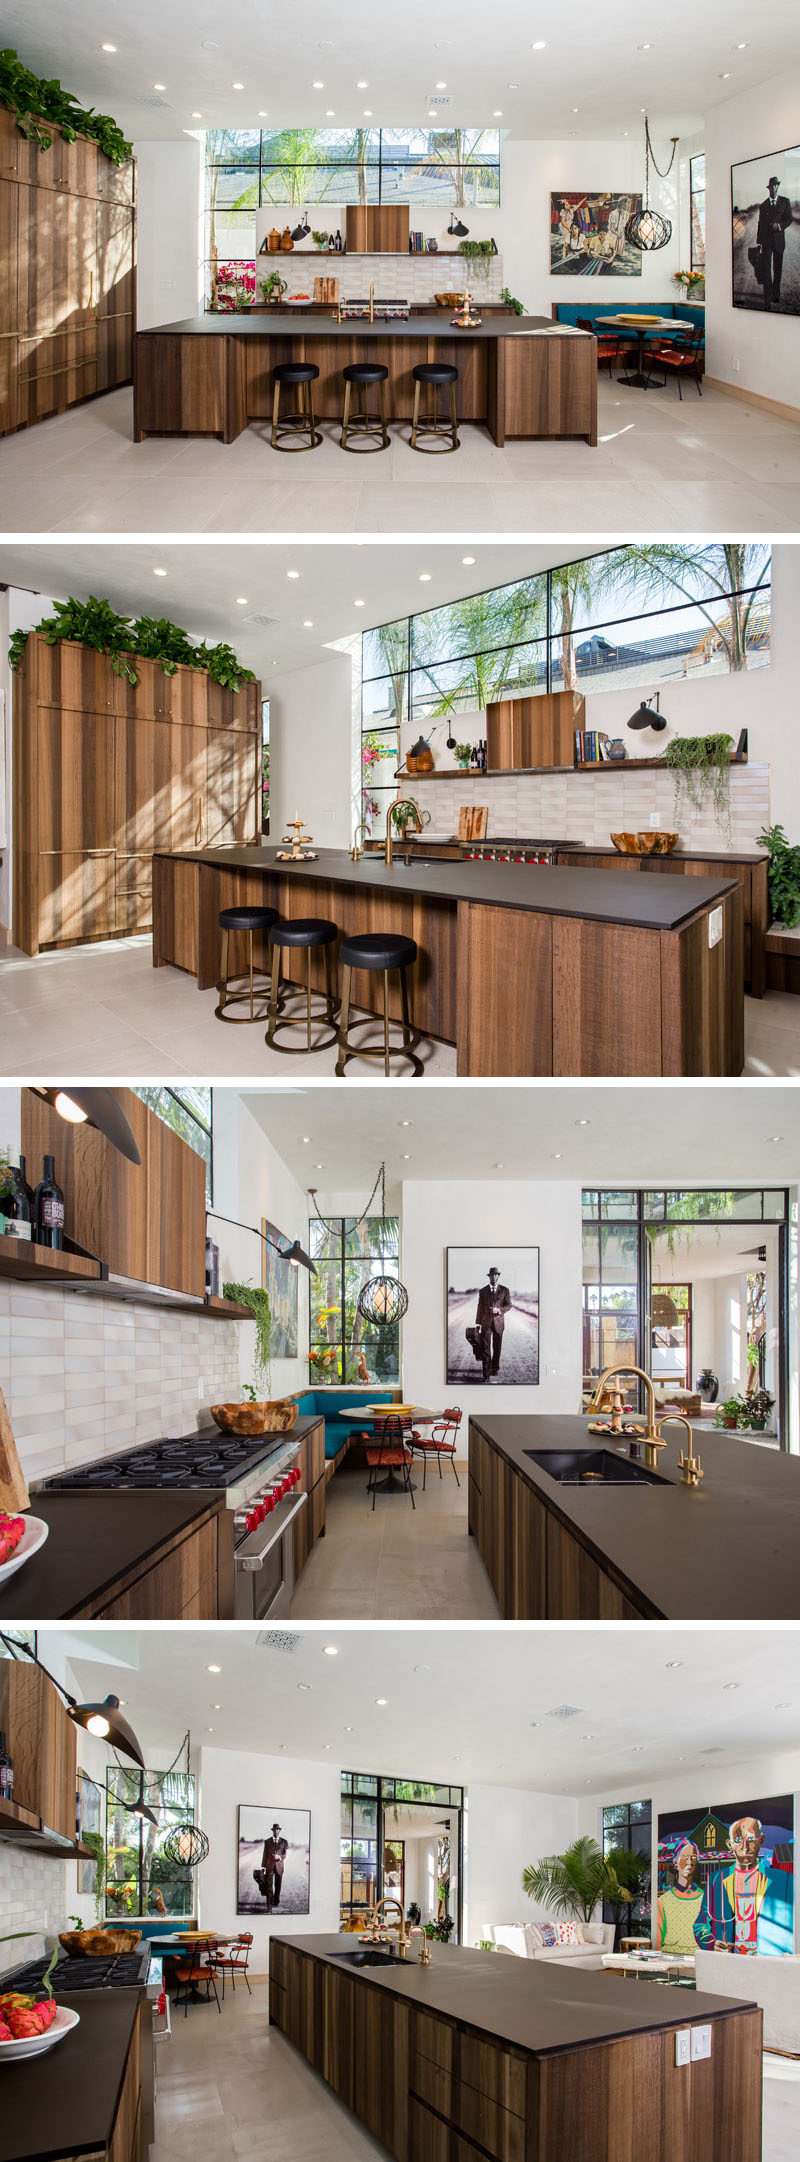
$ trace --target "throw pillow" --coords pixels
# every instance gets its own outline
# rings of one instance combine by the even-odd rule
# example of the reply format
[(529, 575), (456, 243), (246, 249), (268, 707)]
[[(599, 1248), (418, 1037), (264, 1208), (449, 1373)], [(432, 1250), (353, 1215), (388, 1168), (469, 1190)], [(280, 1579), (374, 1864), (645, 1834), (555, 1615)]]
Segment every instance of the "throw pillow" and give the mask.
[(583, 1940), (577, 1923), (573, 1921), (561, 1922), (557, 1924), (557, 1940), (560, 1945), (579, 1946)]
[(540, 1928), (542, 1948), (547, 1949), (553, 1948), (558, 1944), (557, 1926), (549, 1923), (543, 1923)]

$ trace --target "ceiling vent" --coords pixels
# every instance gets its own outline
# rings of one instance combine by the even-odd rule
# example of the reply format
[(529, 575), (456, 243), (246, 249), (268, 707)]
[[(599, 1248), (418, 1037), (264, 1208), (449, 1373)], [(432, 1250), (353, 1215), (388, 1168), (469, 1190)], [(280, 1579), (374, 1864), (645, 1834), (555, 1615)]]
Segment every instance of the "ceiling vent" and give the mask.
[(452, 94), (434, 91), (428, 94), (426, 100), (426, 105), (429, 111), (440, 113), (453, 107), (454, 99)]
[(565, 1722), (582, 1715), (582, 1709), (568, 1704), (564, 1704), (550, 1710), (545, 1716), (550, 1719)]
[(171, 111), (175, 109), (170, 100), (158, 94), (151, 94), (146, 96), (132, 97), (131, 102), (151, 110), (158, 110)]
[(301, 1633), (272, 1629), (258, 1633), (256, 1643), (258, 1647), (284, 1654), (293, 1654), (299, 1647), (302, 1641)]
[(266, 613), (258, 611), (251, 612), (242, 620), (247, 623), (260, 627), (272, 627), (279, 620)]

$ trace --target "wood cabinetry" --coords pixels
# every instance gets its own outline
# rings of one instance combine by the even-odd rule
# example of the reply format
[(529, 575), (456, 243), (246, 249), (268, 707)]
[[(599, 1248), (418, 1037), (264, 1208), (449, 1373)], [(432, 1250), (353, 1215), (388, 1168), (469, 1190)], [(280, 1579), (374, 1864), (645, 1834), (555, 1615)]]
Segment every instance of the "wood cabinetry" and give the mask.
[(646, 1610), (635, 1604), (609, 1568), (604, 1568), (488, 1440), (474, 1423), (470, 1421), (469, 1454), (468, 1523), (505, 1619), (640, 1619)]
[(0, 106), (0, 299), (3, 333), (0, 343), (0, 434), (10, 433), (132, 379), (135, 306), (135, 169), (132, 161), (121, 169), (112, 165), (95, 144), (80, 139), (70, 145), (54, 126), (52, 146), (43, 153), (20, 132), (12, 112)]
[(487, 705), (487, 770), (493, 773), (511, 769), (573, 766), (575, 753), (575, 730), (584, 728), (585, 698), (571, 691), (559, 691), (528, 697), (507, 699)]
[(345, 235), (347, 251), (353, 253), (401, 253), (409, 251), (410, 209), (408, 205), (379, 206), (350, 205), (345, 210)]
[(107, 2149), (108, 2162), (140, 2162), (142, 2144), (141, 2133), (141, 2086), (140, 2041), (141, 2013), (137, 2011), (111, 2136)]
[(0, 1660), (0, 1721), (14, 1765), (14, 1799), (16, 1806), (37, 1820), (39, 1828), (74, 1842), (76, 1834), (76, 1731), (57, 1689), (42, 1670), (21, 1660)]
[(769, 919), (767, 859), (749, 860), (732, 853), (711, 857), (697, 855), (641, 856), (621, 855), (612, 849), (591, 851), (558, 851), (557, 864), (573, 868), (605, 868), (617, 871), (624, 869), (631, 873), (682, 875), (709, 878), (727, 876), (737, 880), (742, 890), (745, 988), (755, 997), (763, 997), (767, 984), (767, 966), (765, 941)]
[(232, 1583), (228, 1597), (224, 1587), (232, 1581), (232, 1516), (219, 1505), (177, 1537), (159, 1544), (122, 1579), (108, 1586), (100, 1598), (83, 1608), (80, 1619), (176, 1621), (231, 1619), (233, 1615)]
[(248, 683), (237, 693), (222, 690), (203, 672), (183, 667), (169, 678), (156, 661), (136, 660), (137, 683), (116, 674), (107, 657), (71, 641), (49, 646), (42, 634), (30, 633), (14, 688), (13, 779), (16, 842), (14, 876), (14, 939), (25, 952), (149, 930), (152, 922), (152, 859), (155, 848), (255, 841), (260, 825), (260, 685)]
[(111, 1274), (203, 1299), (205, 1288), (205, 1164), (198, 1154), (140, 1100), (133, 1090), (119, 1089), (116, 1094), (135, 1135), (141, 1158), (139, 1166), (130, 1162), (90, 1125), (70, 1125), (34, 1090), (24, 1089), (21, 1108), (21, 1148), (35, 1177), (45, 1153), (54, 1155), (58, 1180), (64, 1192), (66, 1229), (74, 1242), (107, 1263)]
[(301, 1475), (301, 1490), (307, 1494), (306, 1506), (300, 1511), (293, 1524), (294, 1570), (297, 1583), (317, 1539), (323, 1535), (325, 1529), (326, 1497), (325, 1422), (321, 1419), (300, 1441)]

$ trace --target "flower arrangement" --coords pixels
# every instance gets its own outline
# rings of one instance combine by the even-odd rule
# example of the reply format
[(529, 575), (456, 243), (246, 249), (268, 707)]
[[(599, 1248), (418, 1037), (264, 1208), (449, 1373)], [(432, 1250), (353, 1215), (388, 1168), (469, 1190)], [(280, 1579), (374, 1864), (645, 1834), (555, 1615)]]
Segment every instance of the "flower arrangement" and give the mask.
[(685, 294), (687, 299), (691, 298), (692, 294), (697, 293), (700, 287), (705, 287), (705, 272), (697, 270), (679, 270), (673, 274), (673, 280)]
[(220, 264), (217, 270), (217, 312), (235, 312), (248, 307), (255, 301), (256, 285), (256, 267), (254, 262), (235, 262)]

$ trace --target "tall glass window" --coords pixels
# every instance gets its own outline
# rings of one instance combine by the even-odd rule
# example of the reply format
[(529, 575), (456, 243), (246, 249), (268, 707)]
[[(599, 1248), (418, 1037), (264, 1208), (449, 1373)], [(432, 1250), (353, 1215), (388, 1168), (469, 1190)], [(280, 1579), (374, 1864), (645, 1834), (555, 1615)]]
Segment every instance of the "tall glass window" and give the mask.
[(359, 1292), (373, 1275), (399, 1276), (399, 1221), (396, 1217), (322, 1218), (315, 1216), (309, 1220), (309, 1251), (317, 1273), (311, 1280), (309, 1374), (315, 1386), (358, 1382), (397, 1383), (400, 1377), (399, 1324), (377, 1327), (358, 1312)]
[(400, 1899), (406, 1912), (413, 1902), (423, 1919), (435, 1922), (443, 1937), (458, 1940), (461, 1932), (463, 1859), (463, 1788), (447, 1784), (343, 1771), (341, 1775), (340, 1831), (340, 1926), (346, 1931), (362, 1930), (377, 1899), (388, 1896)]
[[(165, 1916), (189, 1917), (193, 1912), (196, 1881), (194, 1872), (171, 1861), (163, 1850), (169, 1832), (194, 1818), (195, 1784), (193, 1775), (172, 1770), (166, 1773), (133, 1771), (116, 1765), (107, 1772), (105, 1913), (108, 1920)], [(157, 1819), (154, 1825), (131, 1809), (141, 1794)]]
[(705, 153), (690, 159), (690, 267), (694, 270), (705, 272), (706, 264), (706, 188)]
[[(652, 1824), (652, 1800), (643, 1800), (607, 1806), (602, 1811), (602, 1848), (604, 1856), (621, 1849), (651, 1856)], [(651, 1917), (650, 1890), (643, 1890), (641, 1896), (635, 1900), (627, 1912), (622, 1934), (643, 1935)], [(617, 1919), (611, 1909), (604, 1904), (604, 1921)]]

